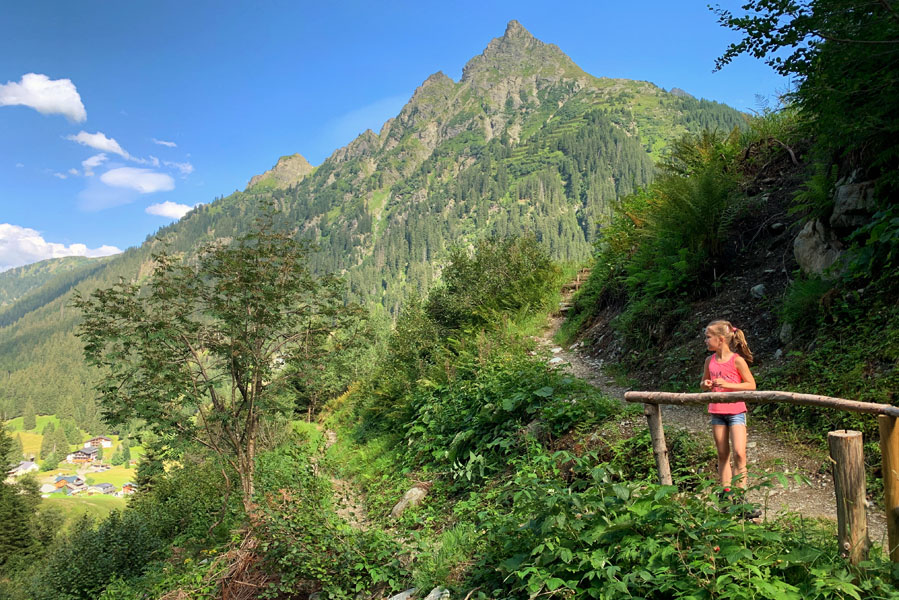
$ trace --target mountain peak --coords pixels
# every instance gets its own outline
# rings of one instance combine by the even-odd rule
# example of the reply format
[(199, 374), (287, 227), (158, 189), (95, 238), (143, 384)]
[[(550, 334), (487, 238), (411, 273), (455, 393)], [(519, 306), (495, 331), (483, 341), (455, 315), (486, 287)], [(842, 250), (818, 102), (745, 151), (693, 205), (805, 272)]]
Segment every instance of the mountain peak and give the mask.
[(518, 21), (513, 19), (508, 22), (503, 38), (508, 39), (518, 38), (523, 39), (535, 39)]
[(536, 38), (516, 20), (510, 20), (502, 37), (491, 40), (483, 52), (469, 61), (463, 69), (462, 82), (480, 80), (485, 75), (492, 80), (498, 74), (502, 76), (512, 76), (526, 74), (554, 75), (558, 75), (564, 71), (572, 74), (583, 75), (582, 71), (555, 45), (542, 42)]
[(285, 188), (300, 182), (315, 169), (303, 156), (297, 153), (292, 155), (282, 156), (274, 167), (262, 174), (254, 176), (250, 181), (247, 187), (248, 190), (260, 184), (267, 188)]

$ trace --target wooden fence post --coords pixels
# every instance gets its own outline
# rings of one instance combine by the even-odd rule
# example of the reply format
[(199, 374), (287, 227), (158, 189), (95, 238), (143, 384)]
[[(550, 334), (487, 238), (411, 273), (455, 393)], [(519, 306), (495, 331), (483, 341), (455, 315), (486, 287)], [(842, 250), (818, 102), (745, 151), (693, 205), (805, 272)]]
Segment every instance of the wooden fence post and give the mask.
[(882, 415), (878, 416), (880, 434), (880, 444), (882, 456), (882, 473), (884, 485), (884, 501), (887, 523), (889, 556), (892, 562), (899, 563), (899, 428), (897, 428), (896, 417)]
[(644, 414), (646, 415), (651, 437), (654, 457), (656, 462), (660, 485), (673, 485), (669, 462), (668, 454), (661, 416), (661, 407), (656, 404), (650, 404), (644, 404)]
[(838, 538), (841, 555), (848, 558), (853, 565), (867, 558), (870, 541), (867, 536), (865, 478), (862, 433), (858, 431), (846, 430), (828, 432), (828, 443), (831, 457), (834, 461), (833, 476), (837, 506), (838, 530)]

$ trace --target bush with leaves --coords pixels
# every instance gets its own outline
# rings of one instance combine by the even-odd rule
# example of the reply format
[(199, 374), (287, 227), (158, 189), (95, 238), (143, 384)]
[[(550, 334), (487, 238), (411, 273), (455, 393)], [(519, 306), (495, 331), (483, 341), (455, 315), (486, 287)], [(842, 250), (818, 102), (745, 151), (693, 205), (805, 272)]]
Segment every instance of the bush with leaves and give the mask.
[(236, 476), (213, 455), (199, 451), (185, 454), (180, 460), (181, 465), (158, 474), (152, 480), (152, 484), (146, 488), (139, 486), (138, 491), (129, 502), (129, 512), (136, 512), (144, 519), (155, 537), (192, 550), (224, 542), (229, 538), (231, 529), (239, 524), (244, 516), (238, 491), (234, 489)]
[[(497, 510), (483, 512), (478, 528), (487, 532), (487, 549), (470, 584), (481, 586), (480, 598), (532, 598), (538, 596), (566, 598), (717, 598), (728, 599), (765, 598), (783, 600), (877, 597), (898, 598), (899, 593), (890, 582), (891, 564), (878, 558), (856, 571), (839, 556), (833, 536), (807, 523), (777, 527), (755, 525), (738, 518), (745, 505), (721, 505), (708, 487), (697, 494), (678, 495), (674, 487), (619, 482), (614, 474), (589, 454), (579, 458), (566, 453), (548, 454), (534, 447), (532, 455), (516, 461), (514, 478), (503, 488)], [(563, 477), (561, 465), (572, 465), (573, 476)]]
[(73, 526), (70, 533), (49, 552), (32, 584), (32, 593), (35, 600), (81, 600), (97, 596), (113, 578), (129, 578), (138, 576), (160, 555), (162, 544), (143, 515), (127, 509), (123, 514), (115, 510), (105, 519), (96, 524), (87, 515)]
[(336, 515), (333, 508), (331, 488), (326, 481), (315, 475), (313, 466), (300, 443), (284, 445), (259, 457), (259, 488), (256, 499), (258, 507), (253, 520), (254, 534), (259, 541), (257, 549), (263, 560), (263, 569), (272, 574), (270, 586), (262, 592), (262, 597), (280, 597), (321, 592), (323, 598), (338, 599), (354, 598), (361, 591), (376, 592), (385, 597), (389, 592), (403, 588), (404, 583), (398, 557), (402, 550), (392, 538), (376, 530), (365, 531), (353, 528)]
[(412, 417), (405, 426), (405, 437), (414, 463), (454, 473), (455, 478), (467, 481), (478, 481), (504, 468), (508, 458), (521, 450), (526, 426), (530, 423), (540, 421), (539, 427), (546, 435), (561, 436), (577, 424), (598, 423), (621, 409), (618, 403), (606, 398), (593, 388), (580, 381), (551, 369), (541, 360), (524, 355), (520, 350), (499, 348), (491, 351), (461, 351), (452, 364), (452, 376), (441, 382), (433, 381), (422, 382), (410, 399)]
[(430, 293), (425, 310), (434, 322), (449, 330), (493, 328), (503, 321), (502, 316), (527, 316), (547, 308), (547, 303), (560, 284), (560, 271), (533, 235), (503, 239), (491, 238), (479, 240), (472, 253), (460, 248), (451, 251), (449, 264), (442, 273), (442, 284)]

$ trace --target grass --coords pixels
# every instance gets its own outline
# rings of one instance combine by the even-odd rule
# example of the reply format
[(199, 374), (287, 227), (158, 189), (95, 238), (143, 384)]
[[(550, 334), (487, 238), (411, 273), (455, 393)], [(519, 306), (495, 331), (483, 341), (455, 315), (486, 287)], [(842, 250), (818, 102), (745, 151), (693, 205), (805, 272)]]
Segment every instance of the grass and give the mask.
[(18, 436), (22, 439), (23, 455), (28, 457), (33, 456), (37, 457), (39, 454), (43, 436), (39, 434), (26, 432), (17, 432), (12, 434), (12, 438)]
[[(53, 422), (55, 427), (59, 427), (60, 421), (56, 415), (38, 415), (36, 418), (36, 428), (28, 431), (40, 432), (49, 422)], [(5, 426), (8, 432), (14, 433), (19, 432), (24, 432), (23, 423), (23, 417), (18, 417), (6, 422)]]
[(94, 473), (89, 473), (85, 475), (86, 480), (92, 484), (109, 483), (115, 486), (119, 490), (125, 482), (134, 482), (136, 475), (136, 468), (127, 468), (123, 466), (114, 466), (107, 471)]
[(63, 529), (67, 529), (85, 514), (98, 519), (106, 518), (113, 510), (123, 510), (126, 505), (126, 499), (107, 495), (79, 496), (69, 497), (58, 495), (53, 495), (42, 500), (40, 511), (53, 510), (61, 512), (63, 516)]

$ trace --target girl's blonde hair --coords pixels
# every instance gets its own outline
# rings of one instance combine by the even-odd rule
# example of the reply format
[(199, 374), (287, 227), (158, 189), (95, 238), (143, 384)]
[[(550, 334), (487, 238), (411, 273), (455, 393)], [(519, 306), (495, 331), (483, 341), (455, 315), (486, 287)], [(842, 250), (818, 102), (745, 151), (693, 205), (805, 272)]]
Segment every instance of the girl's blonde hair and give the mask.
[(729, 321), (723, 320), (714, 320), (705, 328), (714, 335), (723, 337), (731, 350), (737, 353), (750, 363), (753, 361), (753, 356), (742, 330), (732, 325)]

